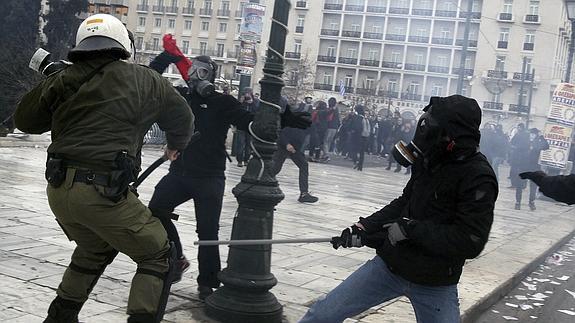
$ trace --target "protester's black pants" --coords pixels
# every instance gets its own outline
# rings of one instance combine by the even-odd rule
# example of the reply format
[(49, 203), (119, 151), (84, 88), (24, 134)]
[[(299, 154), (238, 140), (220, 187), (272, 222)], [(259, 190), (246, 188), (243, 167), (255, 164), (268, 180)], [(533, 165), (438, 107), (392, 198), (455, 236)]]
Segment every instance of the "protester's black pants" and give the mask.
[(272, 158), (274, 167), (273, 171), (276, 176), (281, 170), (286, 159), (290, 158), (299, 169), (299, 183), (300, 193), (308, 192), (308, 183), (309, 171), (308, 162), (303, 152), (297, 151), (294, 153), (290, 153), (285, 149), (279, 148), (274, 154)]
[[(537, 185), (532, 181), (529, 181), (529, 204), (533, 204), (536, 198), (537, 189), (538, 189)], [(516, 203), (521, 203), (522, 199), (523, 188), (521, 187), (516, 187)]]
[[(218, 240), (219, 222), (225, 185), (225, 177), (201, 177), (181, 176), (170, 172), (159, 181), (149, 204), (149, 209), (171, 212), (178, 206), (191, 199), (194, 201), (196, 224), (196, 230), (199, 240)], [(221, 268), (218, 246), (200, 246), (198, 250), (198, 257), (199, 275), (196, 280), (200, 286), (219, 287), (217, 275)], [(183, 256), (181, 241), (175, 226), (171, 219), (160, 217), (168, 235), (169, 240), (174, 242), (179, 256)]]
[(237, 139), (236, 144), (237, 144), (236, 151), (236, 158), (238, 162), (248, 162), (251, 154), (251, 138), (249, 134), (248, 133), (244, 131), (238, 130), (236, 134), (237, 135)]

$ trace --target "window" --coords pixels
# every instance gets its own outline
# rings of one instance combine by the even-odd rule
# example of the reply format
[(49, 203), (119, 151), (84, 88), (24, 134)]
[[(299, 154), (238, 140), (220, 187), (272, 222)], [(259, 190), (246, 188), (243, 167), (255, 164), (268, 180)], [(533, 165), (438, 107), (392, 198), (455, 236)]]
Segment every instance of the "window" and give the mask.
[(294, 47), (294, 52), (297, 53), (301, 53), (301, 51), (302, 41), (300, 40), (295, 40)]
[(152, 41), (152, 46), (153, 50), (159, 50), (159, 38), (153, 38)]
[(154, 25), (156, 28), (160, 28), (162, 24), (162, 22), (161, 18), (156, 18), (155, 21)]
[(334, 22), (332, 22), (328, 25), (330, 25), (330, 30), (339, 30), (339, 24)]
[(143, 41), (143, 37), (138, 37), (136, 38), (135, 47), (138, 49), (142, 49)]
[(374, 89), (375, 80), (373, 78), (369, 77), (367, 79), (366, 77), (365, 83), (365, 87), (363, 88), (368, 89)]
[(509, 34), (510, 28), (501, 28), (500, 30), (499, 37), (499, 41), (506, 42), (510, 41), (509, 40)]
[(227, 23), (220, 23), (219, 26), (219, 32), (222, 33), (226, 33), (227, 31)]
[(377, 61), (379, 57), (379, 51), (376, 49), (372, 49), (374, 48), (370, 49), (369, 48), (368, 55), (368, 59), (373, 61)]
[(525, 72), (528, 74), (530, 74), (532, 70), (532, 58), (530, 57), (525, 57), (526, 64), (526, 68)]
[(184, 30), (191, 30), (192, 28), (192, 20), (185, 20), (184, 23)]
[(330, 74), (324, 73), (323, 76), (323, 84), (333, 85), (332, 84), (332, 78), (333, 78), (332, 74)]
[(417, 94), (419, 93), (419, 89), (420, 85), (418, 82), (414, 81), (412, 81), (409, 85), (408, 89), (408, 93), (411, 94)]
[(353, 85), (353, 76), (348, 74), (348, 75), (345, 76), (345, 86), (348, 87), (352, 87)]
[(336, 47), (332, 45), (327, 48), (327, 53), (326, 53), (328, 57), (335, 57)]
[(503, 13), (512, 14), (512, 12), (513, 0), (504, 0), (503, 11), (502, 11)]
[(200, 54), (202, 55), (206, 55), (207, 47), (207, 42), (200, 42)]
[(303, 15), (299, 15), (298, 17), (296, 26), (301, 27), (305, 26), (304, 25), (305, 20), (305, 16)]
[(185, 2), (187, 3), (186, 8), (194, 8), (194, 0), (189, 0)]
[(209, 22), (207, 21), (202, 21), (201, 24), (201, 30), (204, 31), (209, 31)]
[(442, 28), (441, 32), (440, 35), (441, 33), (441, 38), (444, 39), (449, 39), (451, 34), (451, 30), (446, 28)]
[(144, 27), (146, 23), (146, 17), (139, 17), (138, 21), (138, 25)]
[(361, 28), (360, 24), (351, 24), (351, 31), (355, 32), (359, 32)]
[(445, 11), (455, 11), (457, 7), (456, 3), (455, 3), (451, 1), (447, 1), (443, 3), (443, 8), (441, 8)]
[(212, 1), (204, 1), (204, 9), (210, 10), (211, 8), (212, 10)]
[(168, 24), (168, 28), (171, 29), (175, 29), (175, 23), (176, 23), (175, 19), (169, 19)]
[(357, 49), (355, 48), (348, 48), (347, 53), (347, 57), (350, 58), (356, 58), (357, 56)]
[(239, 35), (241, 28), (241, 24), (237, 24), (236, 33), (238, 33)]
[(498, 94), (492, 94), (491, 99), (492, 97), (492, 102), (500, 103), (501, 99), (501, 93), (496, 93)]
[(404, 29), (405, 31), (404, 27), (400, 26), (395, 26), (393, 29), (395, 34), (402, 35), (406, 34), (404, 32)]
[(447, 56), (442, 55), (438, 55), (440, 56), (437, 56), (437, 62), (438, 66), (445, 67), (449, 66), (448, 65), (448, 63)]
[(419, 65), (423, 65), (424, 63), (424, 61), (423, 54), (419, 53), (416, 53), (414, 56), (415, 60), (415, 64)]
[(395, 79), (390, 79), (388, 82), (387, 86), (387, 90), (390, 92), (397, 92), (397, 80)]
[(433, 84), (431, 91), (431, 95), (434, 96), (443, 96), (443, 86), (440, 84)]
[(186, 40), (182, 41), (182, 52), (184, 53), (188, 53), (189, 49), (189, 41), (184, 41)]
[(224, 44), (218, 43), (216, 48), (217, 53), (216, 54), (217, 57), (222, 57), (224, 56), (224, 52), (225, 48)]
[(426, 37), (427, 35), (427, 29), (422, 28), (418, 28), (416, 31), (416, 36), (419, 37)]
[(527, 30), (525, 36), (525, 43), (533, 44), (535, 41), (535, 31), (533, 30)]
[(381, 33), (382, 31), (382, 26), (378, 25), (372, 25), (371, 30), (372, 33)]
[(228, 1), (222, 1), (221, 4), (221, 10), (226, 12), (230, 10), (230, 2)]
[(393, 63), (401, 63), (401, 52), (397, 51), (393, 51), (391, 55), (391, 59)]
[(505, 69), (505, 63), (506, 57), (504, 56), (498, 56), (496, 57), (495, 70), (500, 71), (504, 71)]
[(532, 15), (539, 15), (539, 0), (531, 0), (529, 6), (529, 14)]

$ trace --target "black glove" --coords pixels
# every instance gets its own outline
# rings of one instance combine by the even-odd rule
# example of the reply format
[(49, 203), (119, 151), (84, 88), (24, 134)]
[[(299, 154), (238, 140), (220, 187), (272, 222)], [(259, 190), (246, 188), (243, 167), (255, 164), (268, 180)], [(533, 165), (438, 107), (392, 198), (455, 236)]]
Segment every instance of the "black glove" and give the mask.
[(311, 114), (307, 112), (291, 112), (290, 108), (287, 104), (285, 110), (281, 115), (281, 128), (289, 127), (293, 128), (306, 129), (310, 127), (312, 123), (311, 118)]
[(411, 229), (415, 223), (415, 221), (407, 218), (402, 218), (395, 222), (383, 225), (383, 229), (387, 229), (388, 234), (387, 236), (392, 246), (395, 246), (398, 242), (403, 241), (409, 239), (409, 233)]
[(366, 233), (356, 225), (352, 225), (351, 227), (344, 229), (339, 237), (333, 237), (331, 241), (332, 245), (334, 249), (338, 249), (340, 246), (345, 248), (356, 247), (362, 247), (366, 239)]
[(519, 174), (520, 178), (523, 179), (527, 179), (531, 180), (538, 186), (540, 186), (541, 182), (542, 179), (548, 175), (545, 172), (541, 171), (536, 171), (534, 172), (524, 172)]

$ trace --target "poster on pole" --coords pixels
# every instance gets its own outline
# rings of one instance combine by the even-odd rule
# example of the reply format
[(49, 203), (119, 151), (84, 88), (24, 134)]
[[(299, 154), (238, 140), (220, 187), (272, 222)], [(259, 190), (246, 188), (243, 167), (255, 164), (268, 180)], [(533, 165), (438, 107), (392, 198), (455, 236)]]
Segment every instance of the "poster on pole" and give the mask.
[(240, 48), (240, 52), (238, 58), (238, 62), (236, 66), (236, 73), (244, 75), (252, 75), (255, 66), (257, 62), (257, 55), (256, 46), (261, 40), (263, 28), (263, 20), (265, 13), (265, 6), (253, 3), (249, 3), (244, 6), (242, 16), (242, 21), (240, 26), (239, 37), (241, 41)]
[(236, 73), (246, 75), (252, 75), (255, 66), (257, 62), (256, 43), (245, 42), (241, 41), (240, 51), (236, 68)]
[(575, 123), (575, 85), (567, 83), (560, 83), (557, 87), (553, 94), (549, 111), (543, 134), (545, 139), (549, 142), (550, 149), (541, 152), (540, 159), (540, 165), (563, 169), (566, 168), (571, 147), (571, 140)]

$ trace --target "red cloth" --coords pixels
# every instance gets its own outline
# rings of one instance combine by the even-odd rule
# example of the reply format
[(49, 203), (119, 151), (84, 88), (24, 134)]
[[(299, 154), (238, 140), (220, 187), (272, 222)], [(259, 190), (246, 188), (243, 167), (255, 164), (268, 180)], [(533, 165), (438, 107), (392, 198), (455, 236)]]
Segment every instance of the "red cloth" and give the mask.
[(176, 41), (171, 34), (166, 34), (163, 38), (163, 47), (166, 52), (174, 56), (182, 58), (175, 64), (183, 79), (187, 81), (189, 78), (188, 72), (192, 65), (191, 60), (186, 57), (177, 46)]

